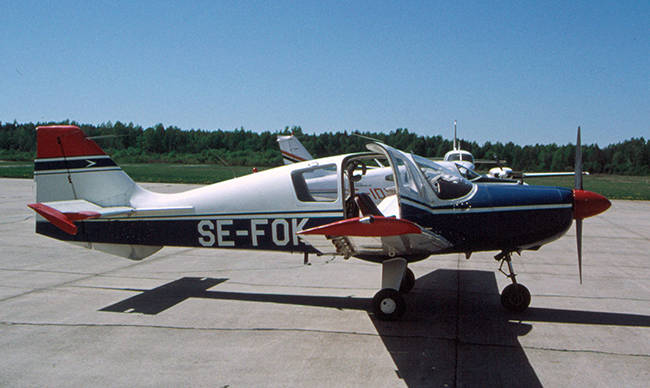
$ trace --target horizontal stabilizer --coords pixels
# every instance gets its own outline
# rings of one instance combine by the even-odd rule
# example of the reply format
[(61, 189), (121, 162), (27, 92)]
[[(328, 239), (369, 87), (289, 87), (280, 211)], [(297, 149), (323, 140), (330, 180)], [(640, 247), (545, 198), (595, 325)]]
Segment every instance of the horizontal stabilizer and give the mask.
[(72, 212), (63, 212), (44, 204), (38, 203), (36, 204), (29, 204), (28, 206), (60, 229), (69, 234), (76, 235), (77, 231), (77, 227), (72, 223), (75, 221), (79, 221), (91, 218), (96, 218), (100, 217), (100, 214), (92, 211)]
[(29, 204), (28, 206), (60, 229), (69, 234), (74, 235), (77, 233), (77, 228), (73, 222), (99, 218), (134, 217), (169, 216), (181, 213), (187, 214), (193, 212), (194, 208), (190, 206), (166, 207), (136, 208), (126, 206), (110, 207), (102, 207), (85, 200), (73, 200), (69, 201), (63, 201)]

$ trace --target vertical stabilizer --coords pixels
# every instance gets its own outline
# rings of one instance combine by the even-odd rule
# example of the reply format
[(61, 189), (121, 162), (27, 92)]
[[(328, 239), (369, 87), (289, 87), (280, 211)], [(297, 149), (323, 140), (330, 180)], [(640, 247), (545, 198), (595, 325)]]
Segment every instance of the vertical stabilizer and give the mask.
[(37, 202), (47, 202), (83, 199), (101, 206), (120, 206), (128, 204), (129, 199), (137, 186), (133, 181), (102, 149), (79, 128), (75, 126), (42, 126), (37, 128), (37, 155), (34, 168), (34, 179), (36, 183), (36, 196)]
[(313, 159), (312, 155), (310, 154), (298, 139), (295, 136), (291, 135), (289, 136), (278, 136), (277, 138), (282, 154), (285, 166), (286, 165)]
[[(108, 253), (136, 260), (143, 259), (159, 250), (162, 246), (154, 246), (130, 244), (125, 236), (133, 236), (127, 233), (120, 235), (124, 243), (118, 238), (117, 243), (102, 242), (108, 238), (101, 233), (101, 228), (96, 227), (91, 231), (79, 227), (87, 220), (101, 217), (101, 213), (97, 209), (131, 206), (131, 201), (135, 194), (149, 193), (140, 187), (89, 137), (77, 126), (42, 126), (37, 128), (37, 157), (35, 161), (34, 174), (37, 204), (28, 205), (38, 213), (36, 220), (36, 229), (37, 233)], [(60, 211), (56, 208), (69, 209)]]

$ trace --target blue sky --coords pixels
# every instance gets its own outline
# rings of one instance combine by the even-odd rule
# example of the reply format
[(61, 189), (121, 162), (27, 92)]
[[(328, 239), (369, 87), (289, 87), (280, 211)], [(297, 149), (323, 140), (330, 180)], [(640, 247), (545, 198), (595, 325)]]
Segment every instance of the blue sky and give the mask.
[(27, 122), (69, 120), (93, 124), (111, 121), (131, 122), (146, 127), (161, 123), (186, 129), (229, 130), (241, 127), (258, 132), (298, 125), (307, 133), (349, 130), (388, 132), (402, 127), (419, 134), (453, 137), (453, 122), (457, 119), (460, 137), (479, 142), (513, 141), (518, 144), (575, 143), (576, 128), (581, 125), (584, 143), (606, 145), (635, 137), (650, 138), (650, 3), (646, 1), (487, 2), (281, 1), (29, 1), (4, 3), (0, 31), (0, 122)]

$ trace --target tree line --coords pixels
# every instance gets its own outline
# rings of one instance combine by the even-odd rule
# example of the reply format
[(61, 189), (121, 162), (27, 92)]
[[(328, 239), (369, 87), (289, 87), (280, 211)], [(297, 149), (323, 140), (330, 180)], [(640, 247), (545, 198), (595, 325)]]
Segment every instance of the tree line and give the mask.
[[(40, 125), (77, 125), (91, 137), (119, 163), (147, 163), (152, 162), (198, 164), (224, 164), (244, 166), (277, 166), (283, 164), (276, 140), (277, 136), (295, 134), (315, 158), (362, 151), (370, 138), (379, 140), (398, 149), (433, 158), (442, 156), (453, 147), (453, 142), (440, 136), (421, 136), (402, 128), (386, 133), (358, 132), (327, 132), (319, 134), (306, 134), (299, 126), (287, 127), (282, 130), (257, 133), (240, 128), (230, 131), (183, 130), (175, 126), (165, 127), (162, 123), (146, 129), (132, 123), (111, 122), (95, 125), (66, 121), (53, 123), (0, 123), (0, 160), (33, 160), (36, 150), (36, 127)], [(499, 159), (507, 161), (507, 165), (517, 171), (535, 172), (540, 171), (573, 171), (575, 159), (575, 145), (540, 144), (522, 146), (512, 143), (490, 142), (480, 145), (476, 142), (461, 141), (462, 148), (472, 153), (476, 159)], [(592, 173), (631, 175), (650, 175), (650, 141), (643, 138), (634, 138), (602, 148), (595, 144), (583, 145), (583, 169)]]

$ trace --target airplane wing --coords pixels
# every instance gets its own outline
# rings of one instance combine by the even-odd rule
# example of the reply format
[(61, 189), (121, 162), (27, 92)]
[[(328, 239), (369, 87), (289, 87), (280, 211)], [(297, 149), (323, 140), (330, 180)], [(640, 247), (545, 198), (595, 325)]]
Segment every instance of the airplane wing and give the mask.
[(299, 237), (311, 245), (322, 254), (335, 254), (342, 255), (346, 258), (353, 256), (396, 256), (437, 253), (453, 245), (444, 238), (422, 228), (416, 224), (407, 220), (377, 216), (368, 216), (368, 217), (348, 219), (298, 232)]
[[(523, 177), (547, 177), (566, 176), (575, 176), (575, 172), (541, 172), (539, 173), (522, 173)], [(589, 175), (589, 172), (583, 172), (583, 175)]]
[(193, 206), (169, 207), (135, 208), (126, 206), (112, 207), (103, 207), (84, 200), (71, 200), (67, 201), (49, 202), (43, 203), (29, 204), (27, 205), (40, 215), (59, 228), (69, 234), (74, 235), (77, 233), (77, 228), (74, 224), (74, 221), (81, 221), (89, 219), (121, 217), (150, 216), (172, 215), (181, 212), (185, 213), (193, 211)]
[(495, 165), (497, 165), (502, 164), (500, 165), (505, 165), (507, 161), (503, 160), (489, 159), (475, 159), (475, 164)]

